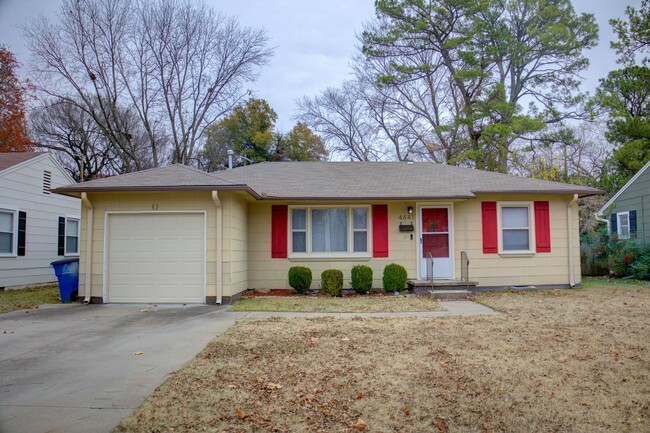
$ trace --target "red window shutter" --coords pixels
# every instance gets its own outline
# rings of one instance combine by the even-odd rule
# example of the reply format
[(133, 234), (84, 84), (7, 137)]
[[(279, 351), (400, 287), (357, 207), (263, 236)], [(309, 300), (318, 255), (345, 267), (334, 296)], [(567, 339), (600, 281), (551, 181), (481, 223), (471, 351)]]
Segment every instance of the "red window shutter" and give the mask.
[(497, 218), (497, 209), (496, 202), (482, 202), (482, 224), (483, 246), (483, 254), (491, 254), (498, 253), (498, 241)]
[(535, 223), (536, 247), (536, 252), (540, 253), (543, 252), (551, 252), (550, 220), (549, 209), (549, 201), (534, 201)]
[(287, 251), (288, 223), (288, 205), (272, 205), (272, 258), (287, 258), (288, 256)]
[(387, 205), (372, 205), (372, 212), (373, 236), (373, 257), (389, 257), (388, 214), (388, 209)]

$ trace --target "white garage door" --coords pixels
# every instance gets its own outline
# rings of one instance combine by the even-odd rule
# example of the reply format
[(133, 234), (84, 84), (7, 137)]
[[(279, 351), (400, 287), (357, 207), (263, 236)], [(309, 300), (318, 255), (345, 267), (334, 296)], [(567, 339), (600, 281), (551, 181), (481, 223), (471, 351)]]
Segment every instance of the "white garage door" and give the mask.
[(126, 302), (137, 303), (142, 302), (165, 303), (205, 303), (204, 284), (205, 246), (205, 219), (203, 213), (145, 213), (141, 214), (108, 214), (107, 293), (107, 301), (114, 303)]

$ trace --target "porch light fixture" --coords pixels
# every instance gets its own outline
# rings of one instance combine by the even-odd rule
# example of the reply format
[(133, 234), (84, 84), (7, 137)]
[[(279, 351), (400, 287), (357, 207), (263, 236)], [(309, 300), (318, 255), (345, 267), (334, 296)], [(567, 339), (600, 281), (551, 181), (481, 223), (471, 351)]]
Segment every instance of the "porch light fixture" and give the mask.
[(410, 206), (407, 208), (408, 214), (413, 214), (413, 210), (414, 210), (412, 206)]

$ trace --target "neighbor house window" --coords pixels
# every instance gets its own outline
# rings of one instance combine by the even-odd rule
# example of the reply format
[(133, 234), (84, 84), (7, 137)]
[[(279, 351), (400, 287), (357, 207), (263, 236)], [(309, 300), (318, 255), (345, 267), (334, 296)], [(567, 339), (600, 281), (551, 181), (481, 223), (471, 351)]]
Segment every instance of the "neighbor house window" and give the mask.
[(529, 252), (534, 250), (532, 245), (531, 212), (531, 204), (508, 204), (500, 204), (501, 248), (503, 252)]
[(65, 235), (65, 255), (79, 255), (79, 220), (72, 218), (66, 218)]
[(9, 256), (16, 255), (16, 246), (17, 224), (17, 212), (12, 210), (0, 209), (0, 255)]
[(290, 232), (291, 254), (300, 256), (302, 255), (327, 256), (356, 255), (366, 256), (370, 251), (368, 234), (369, 220), (369, 207), (323, 207), (301, 208), (291, 208)]
[(617, 234), (620, 239), (630, 239), (630, 223), (629, 212), (623, 212), (621, 213), (617, 213)]

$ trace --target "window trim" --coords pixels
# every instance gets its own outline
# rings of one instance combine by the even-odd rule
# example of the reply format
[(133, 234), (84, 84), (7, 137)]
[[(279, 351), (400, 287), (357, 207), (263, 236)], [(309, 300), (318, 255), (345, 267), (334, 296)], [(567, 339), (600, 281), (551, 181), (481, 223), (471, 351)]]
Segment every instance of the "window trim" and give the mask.
[(0, 212), (11, 214), (13, 214), (13, 226), (11, 252), (9, 253), (0, 252), (0, 257), (18, 257), (18, 215), (19, 209), (11, 207), (5, 206), (0, 206)]
[[(372, 205), (334, 205), (292, 205), (288, 206), (288, 216), (287, 220), (288, 228), (287, 232), (288, 254), (288, 258), (293, 259), (368, 259), (372, 257)], [(312, 227), (311, 214), (313, 209), (346, 209), (348, 221), (347, 236), (347, 252), (312, 252)], [(354, 232), (364, 230), (355, 230), (353, 209), (362, 208), (366, 209), (367, 229), (367, 250), (364, 252), (354, 252)], [(293, 234), (292, 221), (294, 209), (305, 209), (306, 213), (306, 228), (295, 230), (306, 233), (306, 252), (293, 252)]]
[[(631, 235), (631, 229), (629, 211), (624, 211), (626, 212), (618, 212), (616, 213), (617, 219), (617, 235), (619, 239), (630, 239)], [(621, 217), (626, 215), (627, 219), (627, 236), (623, 236), (622, 233), (622, 228)]]
[[(66, 215), (65, 218), (64, 245), (64, 257), (78, 257), (80, 252), (80, 243), (81, 221), (79, 216), (70, 216)], [(78, 223), (77, 236), (77, 251), (69, 253), (67, 250), (68, 244), (68, 220), (77, 221)]]
[[(500, 255), (532, 255), (536, 254), (535, 224), (534, 211), (534, 201), (504, 201), (502, 202), (497, 202), (497, 219), (498, 241), (498, 251)], [(503, 234), (504, 230), (502, 222), (502, 208), (519, 208), (524, 207), (528, 208), (528, 229), (529, 249), (525, 250), (504, 250)]]

